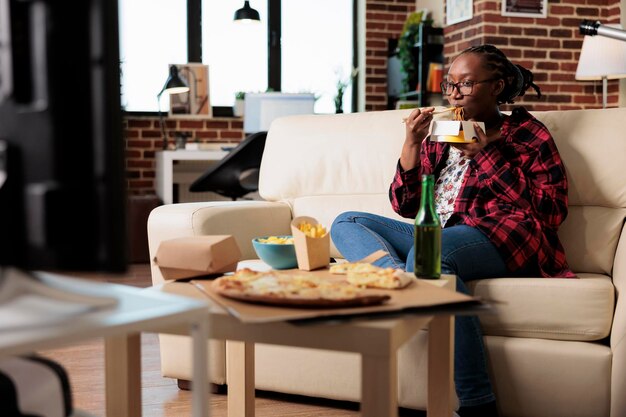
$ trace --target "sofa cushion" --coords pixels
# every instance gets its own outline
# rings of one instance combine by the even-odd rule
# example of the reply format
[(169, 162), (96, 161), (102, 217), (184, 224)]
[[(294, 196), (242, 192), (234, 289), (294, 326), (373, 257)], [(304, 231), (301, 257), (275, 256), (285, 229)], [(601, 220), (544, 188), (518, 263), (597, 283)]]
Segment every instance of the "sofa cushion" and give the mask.
[(509, 278), (479, 280), (468, 283), (474, 295), (493, 302), (495, 309), (494, 314), (484, 314), (480, 317), (484, 333), (490, 335), (562, 340), (587, 341), (599, 340), (608, 336), (611, 328), (615, 301), (615, 292), (610, 276), (584, 273), (579, 275), (581, 279)]
[(626, 176), (623, 171), (626, 159), (626, 144), (621, 124), (626, 117), (626, 108), (561, 111), (533, 112), (536, 117), (545, 124), (553, 136), (566, 168), (569, 184), (569, 205), (600, 206), (618, 208), (626, 208)]
[(595, 206), (570, 206), (568, 216), (559, 229), (559, 237), (564, 247), (569, 266), (577, 273), (581, 272), (596, 273), (608, 275), (612, 275), (613, 263), (618, 242), (626, 216), (626, 208), (611, 208)]
[(273, 122), (268, 133), (260, 170), (259, 193), (266, 201), (290, 200), (296, 197), (307, 196), (370, 194), (386, 194), (393, 177), (404, 139), (405, 127), (401, 119), (412, 110), (399, 110), (337, 115), (302, 115), (279, 118)]

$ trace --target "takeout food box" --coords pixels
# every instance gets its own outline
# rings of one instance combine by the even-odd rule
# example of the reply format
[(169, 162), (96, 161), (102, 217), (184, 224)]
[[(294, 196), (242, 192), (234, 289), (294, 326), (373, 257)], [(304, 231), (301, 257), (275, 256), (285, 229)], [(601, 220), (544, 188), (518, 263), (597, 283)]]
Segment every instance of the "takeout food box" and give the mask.
[(462, 121), (436, 120), (432, 120), (429, 130), (430, 140), (436, 142), (467, 143), (475, 142), (474, 136), (477, 136), (474, 128), (473, 123), (477, 123), (484, 132), (485, 128), (484, 122)]
[(240, 250), (234, 238), (230, 235), (211, 235), (207, 236), (195, 236), (172, 239), (161, 242), (156, 254), (154, 261), (159, 267), (164, 278), (176, 280), (207, 275), (219, 274), (234, 271), (241, 256)]
[(317, 220), (311, 217), (305, 216), (301, 216), (293, 219), (291, 223), (291, 228), (294, 239), (294, 243), (299, 270), (300, 269), (309, 271), (320, 268), (327, 267), (330, 261), (330, 237), (328, 231), (321, 237), (310, 237), (300, 230), (299, 226), (304, 223), (308, 223), (314, 226), (319, 224)]

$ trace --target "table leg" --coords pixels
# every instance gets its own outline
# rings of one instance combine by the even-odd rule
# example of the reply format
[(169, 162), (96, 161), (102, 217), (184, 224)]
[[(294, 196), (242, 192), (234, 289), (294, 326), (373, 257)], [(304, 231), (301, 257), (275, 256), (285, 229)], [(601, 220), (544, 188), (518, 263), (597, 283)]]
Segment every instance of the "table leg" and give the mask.
[(194, 323), (191, 328), (191, 333), (193, 340), (193, 372), (192, 395), (192, 409), (194, 417), (209, 417), (208, 384), (207, 376), (208, 362), (207, 356), (208, 328), (206, 320), (202, 320), (197, 323)]
[(254, 417), (255, 411), (255, 386), (254, 363), (255, 355), (253, 343), (236, 341), (226, 341), (227, 373), (228, 395), (227, 394), (228, 417)]
[(140, 333), (131, 335), (110, 337), (105, 340), (105, 369), (106, 415), (112, 417), (141, 417), (142, 412), (141, 391), (141, 348)]
[(454, 387), (453, 383), (454, 361), (454, 317), (447, 315), (440, 315), (433, 318), (429, 326), (428, 361), (428, 390), (427, 413), (428, 417), (451, 417), (453, 412), (453, 391)]
[(362, 417), (379, 417), (384, 416), (395, 417), (398, 415), (397, 392), (398, 375), (397, 370), (397, 355), (395, 351), (386, 356), (362, 355), (362, 366), (361, 413)]

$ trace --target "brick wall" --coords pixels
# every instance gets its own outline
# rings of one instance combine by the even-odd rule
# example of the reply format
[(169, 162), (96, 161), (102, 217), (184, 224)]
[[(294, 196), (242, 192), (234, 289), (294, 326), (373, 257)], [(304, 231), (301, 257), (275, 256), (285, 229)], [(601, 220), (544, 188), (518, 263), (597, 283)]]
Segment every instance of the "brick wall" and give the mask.
[(393, 38), (399, 38), (405, 21), (408, 14), (416, 10), (416, 0), (366, 0), (365, 55), (366, 66), (365, 71), (365, 111), (383, 110), (387, 108), (387, 69), (388, 39)]
[[(149, 195), (155, 193), (155, 151), (162, 150), (163, 144), (158, 117), (144, 116), (126, 116), (124, 123), (124, 130), (127, 143), (126, 150), (126, 163), (129, 192), (134, 195)], [(169, 137), (174, 138), (174, 132), (189, 133), (189, 140), (196, 140), (200, 142), (239, 142), (244, 138), (242, 118), (214, 118), (207, 120), (170, 119), (166, 121), (167, 130)], [(169, 142), (173, 143), (173, 138)]]
[[(445, 46), (444, 53), (446, 61), (445, 74), (449, 62), (461, 51), (469, 46), (485, 43), (491, 43), (503, 50), (514, 63), (522, 65), (534, 73), (536, 82), (545, 96), (538, 100), (533, 91), (529, 90), (526, 96), (515, 101), (530, 109), (541, 110), (597, 108), (602, 106), (602, 85), (600, 81), (577, 82), (574, 78), (582, 44), (583, 36), (578, 33), (578, 26), (583, 19), (599, 20), (604, 24), (620, 22), (620, 0), (549, 0), (548, 18), (501, 17), (501, 2), (493, 0), (474, 0), (474, 11), (472, 20), (445, 27)], [(608, 93), (608, 106), (617, 106), (619, 97), (619, 81), (609, 81)]]

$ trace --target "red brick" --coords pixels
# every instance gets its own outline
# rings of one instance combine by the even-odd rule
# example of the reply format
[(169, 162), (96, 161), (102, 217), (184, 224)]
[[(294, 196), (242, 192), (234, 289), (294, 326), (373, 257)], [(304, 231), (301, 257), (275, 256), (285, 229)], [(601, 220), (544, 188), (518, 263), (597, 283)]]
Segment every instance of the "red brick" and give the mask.
[(537, 63), (536, 67), (537, 69), (548, 70), (558, 70), (559, 66), (559, 64), (555, 62), (544, 62), (546, 61)]
[(595, 103), (597, 102), (596, 97), (597, 96), (585, 95), (576, 95), (578, 96), (574, 96), (574, 103)]
[(560, 47), (560, 43), (558, 40), (548, 39), (537, 39), (536, 46), (536, 47), (543, 48), (558, 48)]
[(128, 127), (131, 128), (148, 128), (152, 127), (152, 121), (148, 120), (138, 119), (128, 119)]
[(229, 125), (228, 122), (224, 121), (215, 121), (207, 120), (209, 121), (205, 121), (205, 128), (210, 129), (228, 129)]
[(545, 59), (547, 53), (545, 50), (525, 49), (523, 51), (523, 57), (526, 58), (536, 58)]
[(581, 18), (584, 17), (596, 17), (600, 15), (599, 10), (598, 8), (581, 7), (577, 7), (576, 10), (576, 15), (580, 16)]
[(572, 58), (572, 53), (569, 51), (550, 51), (549, 56), (551, 59), (564, 60), (571, 60)]
[(183, 120), (181, 121), (180, 122), (180, 128), (183, 129), (199, 129), (203, 128), (204, 124), (203, 121), (197, 121)]
[(559, 86), (559, 90), (563, 92), (576, 93), (582, 93), (583, 91), (583, 86), (579, 85), (569, 84), (563, 84)]
[(549, 12), (552, 16), (553, 14), (566, 15), (570, 15), (574, 14), (574, 7), (568, 6), (561, 6), (553, 5), (549, 8)]
[(522, 33), (522, 29), (521, 27), (507, 26), (500, 26), (498, 29), (498, 33), (501, 35), (521, 35)]
[(542, 28), (530, 27), (525, 27), (524, 30), (524, 35), (531, 36), (547, 36), (548, 32), (547, 29)]
[(574, 74), (552, 73), (554, 74), (550, 74), (550, 80), (553, 81), (561, 81), (570, 82), (574, 81)]
[(241, 131), (237, 132), (235, 131), (221, 131), (220, 133), (220, 137), (226, 139), (242, 139), (243, 137), (243, 132)]
[(510, 44), (513, 46), (535, 47), (535, 39), (526, 37), (522, 38), (514, 38), (514, 37), (510, 39)]
[(134, 130), (128, 130), (128, 129), (124, 131), (124, 136), (127, 138), (136, 138), (140, 137), (140, 131), (138, 130), (132, 129)]
[(565, 49), (571, 49), (580, 50), (582, 47), (582, 39), (578, 40), (563, 40), (563, 45), (561, 46)]
[(576, 72), (578, 64), (576, 61), (576, 63), (572, 62), (561, 62), (560, 65), (560, 70), (570, 72)]
[(570, 29), (553, 29), (551, 30), (550, 31), (550, 37), (553, 38), (564, 38), (571, 39), (573, 35), (573, 31)]
[(216, 131), (198, 131), (195, 133), (197, 138), (202, 139), (208, 139), (217, 138), (218, 136), (218, 132)]

